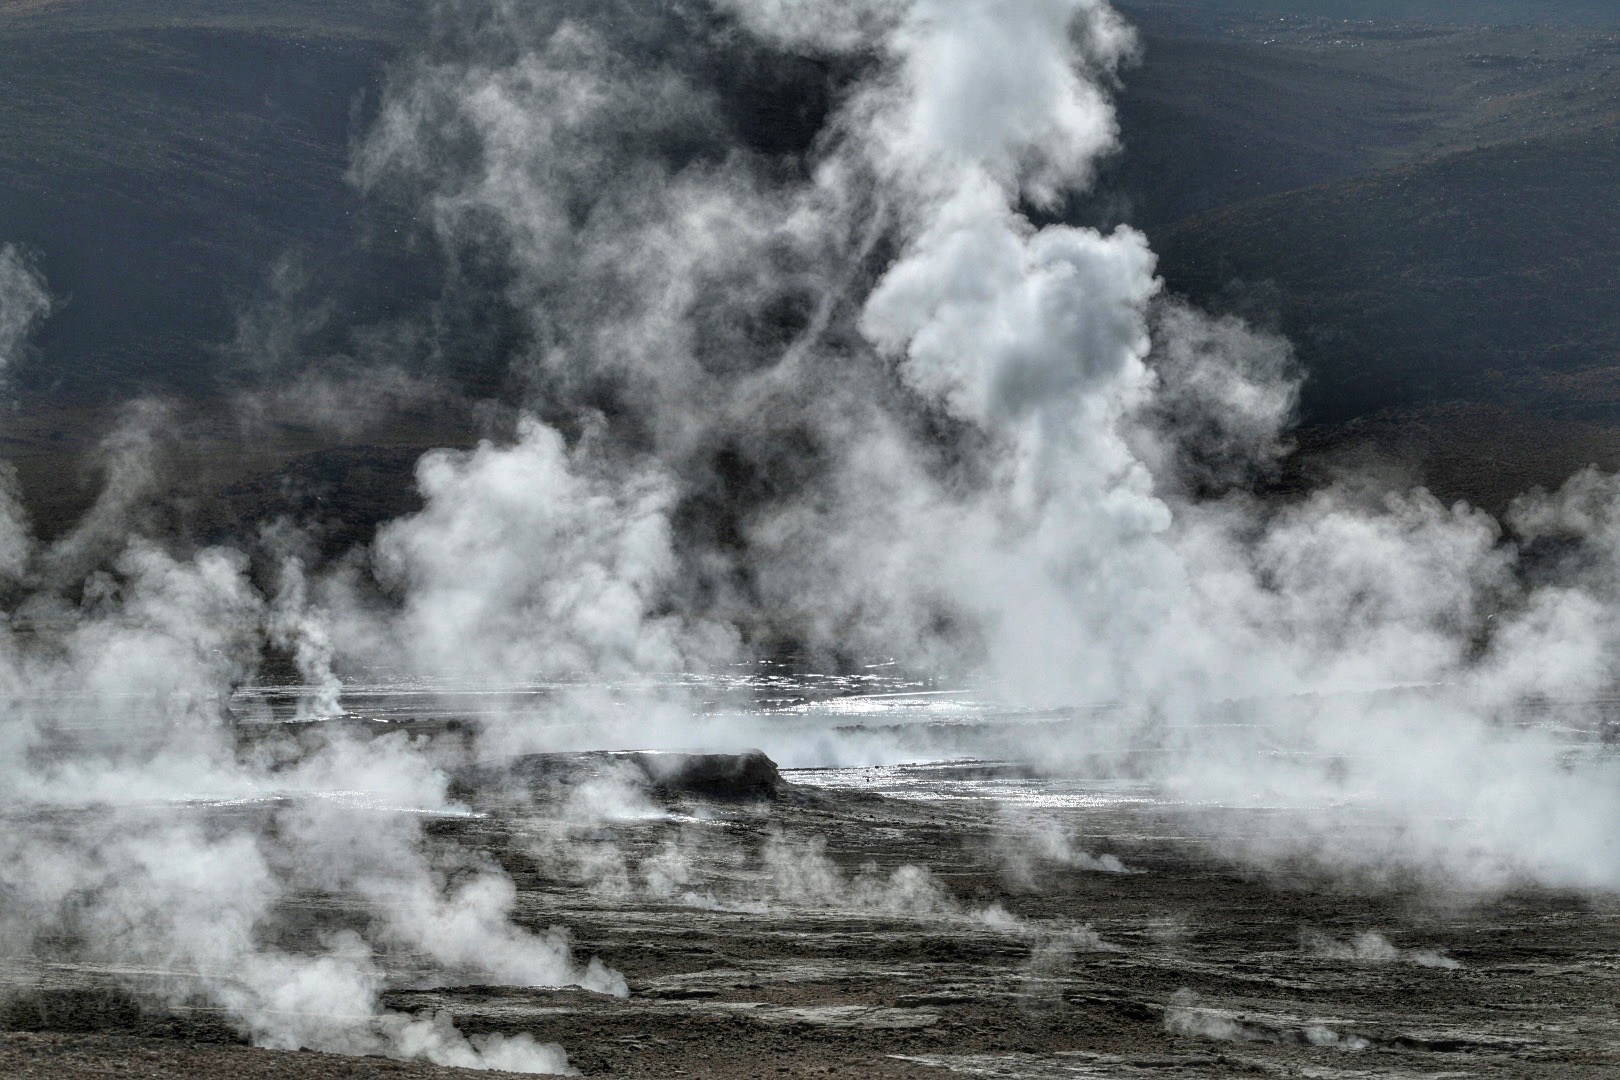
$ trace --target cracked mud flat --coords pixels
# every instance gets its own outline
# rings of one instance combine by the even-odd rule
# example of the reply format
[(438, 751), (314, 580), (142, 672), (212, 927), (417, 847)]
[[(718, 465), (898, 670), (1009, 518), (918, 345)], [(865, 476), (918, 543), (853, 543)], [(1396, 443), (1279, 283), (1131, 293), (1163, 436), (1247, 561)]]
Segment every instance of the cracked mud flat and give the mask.
[[(1207, 828), (1268, 828), (1264, 810), (1201, 808), (1196, 816), (1160, 802), (1144, 784), (1033, 778), (1027, 769), (984, 762), (786, 771), (764, 783), (760, 758), (741, 758), (671, 780), (644, 757), (547, 755), (526, 761), (498, 796), (471, 790), (472, 815), (436, 820), (430, 834), (445, 849), (486, 853), (504, 866), (519, 888), (518, 922), (530, 927), (568, 926), (580, 957), (596, 955), (628, 978), (627, 1000), (575, 990), (440, 985), (409, 955), (394, 955), (386, 1007), (409, 1013), (444, 1009), (464, 1032), (525, 1033), (561, 1044), (582, 1074), (623, 1076), (1176, 1077), (1209, 1076), (1551, 1077), (1620, 1076), (1620, 906), (1610, 897), (1527, 888), (1488, 898), (1453, 896), (1421, 882), (1330, 880), (1309, 869), (1253, 871), (1223, 857)], [(0, 1076), (434, 1077), (463, 1073), (421, 1064), (252, 1049), (212, 1010), (160, 1014), (141, 1005), (140, 987), (170, 973), (14, 964), (6, 968)], [(324, 926), (365, 923), (364, 906), (308, 895), (285, 902), (276, 934), (287, 948), (311, 943)], [(622, 812), (608, 823), (574, 813), (580, 793), (608, 783)], [(172, 811), (251, 816), (252, 805)]]

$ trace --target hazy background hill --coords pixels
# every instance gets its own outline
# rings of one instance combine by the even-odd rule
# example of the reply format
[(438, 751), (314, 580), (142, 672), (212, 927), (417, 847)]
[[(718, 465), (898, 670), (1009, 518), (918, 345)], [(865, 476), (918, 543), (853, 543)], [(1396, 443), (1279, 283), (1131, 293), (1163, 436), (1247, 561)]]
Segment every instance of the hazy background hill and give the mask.
[(1620, 169), (1620, 30), (1556, 24), (1604, 12), (1585, 4), (1452, 4), (1451, 22), (1470, 11), (1542, 16), (1540, 25), (1465, 26), (1383, 21), (1333, 22), (1317, 13), (1380, 5), (1275, 3), (1292, 14), (1242, 12), (1225, 2), (1126, 5), (1149, 30), (1147, 61), (1129, 77), (1121, 109), (1128, 150), (1107, 181), (1128, 217), (1150, 231), (1170, 286), (1208, 304), (1271, 322), (1292, 338), (1308, 371), (1302, 443), (1317, 456), (1328, 450), (1378, 453), (1443, 494), (1498, 507), (1530, 484), (1552, 485), (1587, 462), (1620, 467), (1620, 264), (1614, 192)]
[(268, 277), (278, 258), (320, 259), (364, 251), (377, 263), (335, 278), (353, 290), (336, 301), (353, 310), (386, 309), (390, 293), (412, 278), (400, 251), (374, 239), (396, 234), (344, 179), (351, 133), (366, 117), (384, 69), (409, 31), (404, 7), (368, 2), (65, 1), (0, 4), (0, 239), (31, 247), (63, 304), (39, 341), (44, 359), (15, 373), (21, 392), (62, 401), (102, 401), (145, 388), (203, 388), (221, 375), (219, 345), (232, 337), (236, 311)]
[[(1550, 483), (1587, 461), (1620, 467), (1620, 213), (1620, 13), (1598, 0), (1138, 0), (1122, 5), (1144, 30), (1144, 62), (1128, 74), (1120, 110), (1127, 149), (1074, 219), (1139, 224), (1151, 233), (1171, 289), (1280, 327), (1294, 339), (1308, 371), (1302, 469), (1347, 453), (1395, 458), (1441, 493), (1497, 506), (1528, 483)], [(277, 509), (330, 520), (334, 546), (365, 538), (373, 520), (410, 506), (409, 467), (422, 447), (468, 439), (474, 430), (462, 401), (501, 385), (499, 309), (437, 312), (451, 326), (432, 349), (390, 332), (441, 299), (441, 264), (402, 205), (362, 197), (345, 176), (353, 141), (369, 122), (386, 71), (423, 33), (422, 3), (404, 0), (0, 0), (0, 238), (32, 249), (61, 303), (10, 387), (16, 405), (0, 434), (44, 527), (60, 528), (94, 488), (81, 463), (123, 400), (160, 391), (200, 435), (179, 452), (173, 478), (189, 528), (206, 537)], [(307, 353), (387, 358), (443, 394), (409, 395), (336, 429), (269, 417), (248, 432), (228, 403), (238, 388), (283, 380), (263, 312), (310, 310), (295, 347)], [(782, 102), (825, 100), (816, 68), (743, 85), (740, 128), (759, 140), (780, 137)]]
[(1608, 0), (1159, 0), (1157, 6), (1182, 12), (1193, 11), (1298, 15), (1340, 20), (1395, 22), (1404, 21), (1448, 25), (1528, 24), (1613, 25), (1620, 22), (1620, 15)]

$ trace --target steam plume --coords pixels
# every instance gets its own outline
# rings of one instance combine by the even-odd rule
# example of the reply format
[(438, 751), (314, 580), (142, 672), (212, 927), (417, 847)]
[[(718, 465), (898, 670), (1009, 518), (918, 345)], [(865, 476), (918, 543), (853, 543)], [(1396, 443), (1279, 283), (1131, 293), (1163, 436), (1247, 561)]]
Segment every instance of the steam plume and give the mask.
[[(1102, 0), (938, 0), (782, 3), (684, 7), (443, 3), (425, 53), (400, 67), (353, 167), (358, 184), (413, 201), (467, 289), (498, 279), (524, 339), (509, 359), (525, 387), (511, 438), (426, 455), (416, 473), (425, 506), (334, 567), (313, 567), (293, 543), (273, 544), (273, 596), (258, 590), (246, 554), (163, 539), (141, 513), (157, 485), (154, 413), (139, 409), (106, 447), (107, 493), (63, 542), (36, 544), (11, 499), (0, 500), (0, 566), (25, 594), (0, 634), (5, 790), (16, 821), (2, 839), (7, 947), (34, 956), (60, 940), (99, 963), (172, 963), (188, 973), (160, 995), (221, 1004), (260, 1043), (413, 1054), (447, 1062), (561, 1067), (558, 1049), (462, 1038), (440, 1019), (380, 1016), (381, 950), (405, 950), (446, 975), (624, 991), (622, 978), (511, 922), (512, 885), (490, 865), (449, 886), (407, 810), (457, 814), (442, 775), (420, 749), (389, 737), (242, 753), (218, 717), (268, 641), (292, 652), (316, 694), (306, 714), (334, 715), (345, 664), (486, 684), (700, 670), (788, 641), (830, 661), (876, 652), (936, 670), (987, 672), (1009, 703), (1115, 704), (1065, 746), (1026, 748), (1049, 765), (1100, 768), (1100, 749), (1123, 741), (1171, 750), (1152, 778), (1186, 802), (1265, 803), (1289, 811), (1276, 835), (1212, 832), (1232, 855), (1261, 863), (1303, 851), (1331, 868), (1408, 867), (1485, 887), (1526, 879), (1596, 888), (1620, 884), (1617, 769), (1519, 721), (1526, 702), (1589, 701), (1614, 680), (1618, 495), (1614, 479), (1586, 472), (1557, 493), (1528, 495), (1503, 524), (1471, 508), (1350, 479), (1294, 500), (1263, 502), (1246, 489), (1285, 453), (1298, 376), (1285, 343), (1164, 298), (1146, 236), (1047, 222), (1119, 141), (1108, 93), (1137, 45)], [(717, 50), (818, 74), (833, 85), (816, 129), (785, 149), (765, 143), (717, 78)], [(278, 902), (304, 888), (402, 900), (364, 936), (337, 935), (313, 956), (262, 943)], [(0, 361), (11, 364), (49, 295), (26, 259), (0, 248)], [(828, 875), (818, 859), (776, 860), (799, 888), (937, 903), (918, 874), (864, 884)], [(558, 716), (513, 711), (481, 733), (481, 749), (548, 746)], [(1249, 1029), (1188, 1007), (1170, 1011), (1172, 1029), (1241, 1039)], [(257, 820), (174, 808), (201, 800), (258, 799)], [(1524, 546), (1554, 536), (1572, 553), (1529, 572)], [(1365, 805), (1372, 832), (1360, 840), (1323, 806)], [(575, 728), (603, 718), (585, 694), (563, 698)], [(356, 809), (334, 794), (358, 789), (377, 805)]]

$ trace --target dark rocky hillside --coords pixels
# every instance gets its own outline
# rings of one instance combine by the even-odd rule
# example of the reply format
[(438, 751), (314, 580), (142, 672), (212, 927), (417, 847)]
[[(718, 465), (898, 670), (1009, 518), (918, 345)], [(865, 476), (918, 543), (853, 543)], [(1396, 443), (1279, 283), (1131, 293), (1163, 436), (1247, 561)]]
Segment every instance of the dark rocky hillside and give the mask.
[(237, 310), (267, 280), (277, 260), (298, 259), (317, 269), (340, 252), (359, 264), (339, 279), (351, 286), (335, 303), (379, 317), (410, 299), (410, 283), (427, 272), (391, 239), (400, 231), (384, 209), (366, 205), (344, 177), (350, 140), (406, 30), (404, 18), (374, 3), (90, 3), (0, 4), (0, 98), (0, 239), (30, 247), (63, 303), (38, 342), (41, 360), (16, 372), (20, 392), (58, 402), (107, 402), (149, 389), (208, 390), (229, 371), (219, 346), (231, 339)]
[[(1131, 76), (1121, 110), (1130, 150), (1109, 179), (1114, 191), (1144, 193), (1130, 203), (1134, 221), (1150, 230), (1169, 286), (1216, 308), (1237, 310), (1278, 326), (1293, 339), (1308, 373), (1302, 442), (1316, 456), (1349, 446), (1402, 462), (1406, 474), (1443, 494), (1499, 507), (1529, 483), (1554, 484), (1583, 464), (1620, 467), (1615, 385), (1620, 379), (1620, 309), (1614, 293), (1620, 242), (1611, 191), (1620, 161), (1620, 36), (1611, 31), (1540, 26), (1464, 28), (1402, 24), (1336, 24), (1243, 15), (1219, 29), (1147, 37), (1147, 62)], [(1149, 26), (1173, 6), (1161, 3), (1144, 12)], [(1207, 171), (1177, 163), (1215, 162)]]
[[(369, 121), (390, 64), (423, 39), (425, 4), (407, 0), (0, 0), (0, 241), (26, 244), (48, 277), (59, 304), (7, 391), (19, 406), (2, 434), (42, 528), (60, 529), (95, 490), (83, 457), (129, 398), (155, 392), (176, 401), (174, 427), (203, 431), (197, 445), (172, 455), (182, 518), (203, 538), (264, 514), (350, 511), (328, 534), (346, 544), (367, 536), (373, 519), (409, 505), (410, 465), (419, 449), (471, 438), (465, 400), (500, 391), (507, 377), (499, 289), (478, 310), (438, 310), (448, 329), (432, 349), (390, 332), (439, 302), (443, 263), (403, 204), (362, 196), (346, 177), (352, 143)], [(1096, 195), (1071, 208), (1075, 220), (1134, 223), (1150, 231), (1170, 288), (1279, 326), (1293, 337), (1310, 375), (1301, 442), (1313, 462), (1351, 448), (1400, 458), (1440, 492), (1499, 506), (1524, 481), (1547, 483), (1588, 460), (1620, 467), (1620, 305), (1614, 303), (1620, 246), (1612, 188), (1620, 158), (1620, 32), (1601, 27), (1610, 4), (1489, 0), (1477, 4), (1136, 0), (1123, 6), (1144, 29), (1144, 61), (1127, 74), (1120, 109), (1127, 152), (1109, 168)], [(235, 344), (263, 307), (281, 304), (313, 312), (297, 346), (306, 356), (383, 352), (443, 392), (443, 400), (381, 406), (342, 430), (276, 422), (243, 438), (229, 403), (240, 386), (285, 381), (274, 357)], [(713, 78), (739, 107), (736, 132), (770, 153), (792, 152), (826, 106), (828, 73), (812, 64), (782, 73), (743, 58)], [(1540, 25), (1460, 27), (1468, 19)]]
[(1414, 22), (1447, 25), (1538, 24), (1589, 25), (1617, 25), (1620, 16), (1608, 0), (1149, 0), (1155, 6), (1171, 10), (1178, 14), (1237, 15), (1261, 14), (1357, 21)]

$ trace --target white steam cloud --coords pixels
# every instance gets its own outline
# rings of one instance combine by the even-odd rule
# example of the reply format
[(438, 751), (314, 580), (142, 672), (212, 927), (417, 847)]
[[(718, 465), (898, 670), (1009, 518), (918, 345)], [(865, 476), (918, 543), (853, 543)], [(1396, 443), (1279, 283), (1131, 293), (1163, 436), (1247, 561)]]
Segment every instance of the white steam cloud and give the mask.
[[(384, 1012), (379, 949), (406, 950), (427, 970), (456, 978), (528, 985), (572, 985), (623, 996), (624, 979), (595, 960), (576, 964), (563, 933), (534, 934), (512, 924), (513, 885), (493, 866), (462, 866), (452, 887), (424, 844), (422, 814), (462, 812), (446, 795), (446, 778), (400, 735), (359, 743), (334, 735), (318, 745), (244, 748), (222, 717), (232, 690), (251, 672), (266, 641), (296, 645), (301, 667), (329, 673), (330, 645), (310, 607), (299, 559), (285, 551), (273, 602), (253, 586), (247, 555), (217, 546), (180, 555), (154, 536), (143, 510), (159, 475), (156, 407), (133, 408), (103, 446), (107, 488), (77, 526), (52, 544), (38, 543), (19, 515), (8, 517), (12, 581), (21, 592), (0, 631), (0, 783), (7, 826), (0, 833), (0, 940), (10, 961), (47, 960), (77, 963), (165, 1006), (221, 1008), (259, 1045), (421, 1057), (441, 1064), (551, 1072), (567, 1070), (564, 1052), (524, 1036), (462, 1036), (443, 1016), (414, 1018)], [(276, 944), (280, 904), (316, 890), (371, 901), (379, 912), (367, 934), (334, 930), (317, 950)], [(44, 294), (37, 277), (23, 277), (26, 297)], [(329, 678), (320, 693), (336, 697)]]
[(34, 329), (50, 312), (52, 303), (45, 279), (27, 253), (12, 244), (0, 245), (0, 373), (7, 377), (21, 358), (21, 352)]
[(1200, 1004), (1198, 995), (1184, 988), (1173, 995), (1164, 1012), (1164, 1030), (1173, 1035), (1237, 1043), (1263, 1042), (1358, 1051), (1371, 1048), (1374, 1044), (1363, 1036), (1343, 1033), (1321, 1023), (1299, 1023), (1288, 1018), (1242, 1015), (1223, 1009)]
[(1313, 955), (1334, 960), (1373, 963), (1402, 963), (1422, 967), (1450, 970), (1459, 969), (1462, 965), (1457, 961), (1435, 950), (1399, 948), (1382, 935), (1372, 931), (1366, 931), (1356, 935), (1348, 941), (1340, 941), (1316, 931), (1305, 931), (1301, 937), (1302, 946)]
[[(105, 446), (106, 493), (75, 530), (51, 545), (34, 541), (9, 486), (0, 490), (0, 569), (15, 598), (0, 629), (0, 783), (11, 819), (0, 835), (0, 937), (15, 956), (65, 950), (86, 963), (183, 971), (160, 996), (222, 1005), (255, 1040), (506, 1068), (561, 1069), (562, 1051), (521, 1039), (465, 1039), (443, 1019), (383, 1015), (381, 953), (402, 951), (444, 976), (625, 992), (623, 978), (512, 922), (513, 886), (494, 866), (438, 867), (413, 812), (459, 813), (423, 749), (396, 738), (237, 745), (220, 712), (268, 642), (291, 653), (311, 691), (303, 717), (337, 715), (346, 664), (485, 685), (706, 669), (783, 638), (829, 658), (880, 653), (946, 672), (987, 671), (1010, 702), (1116, 703), (1069, 745), (1028, 747), (1046, 765), (1098, 767), (1100, 749), (1126, 742), (1169, 750), (1151, 777), (1184, 803), (1261, 804), (1286, 812), (1275, 835), (1216, 835), (1232, 854), (1259, 862), (1304, 853), (1343, 871), (1412, 868), (1491, 888), (1526, 878), (1587, 888), (1620, 886), (1620, 764), (1571, 753), (1567, 739), (1520, 722), (1526, 703), (1588, 704), (1613, 683), (1620, 608), (1620, 485), (1594, 472), (1520, 502), (1506, 520), (1351, 479), (1301, 498), (1263, 503), (1246, 489), (1285, 453), (1298, 382), (1286, 344), (1163, 298), (1146, 236), (1034, 221), (1083, 189), (1119, 139), (1108, 93), (1137, 44), (1102, 0), (720, 3), (721, 34), (657, 15), (619, 21), (576, 5), (441, 4), (428, 52), (399, 69), (354, 165), (357, 183), (414, 199), (452, 260), (495, 262), (527, 338), (511, 360), (528, 389), (512, 439), (426, 455), (416, 471), (423, 510), (382, 527), (370, 549), (321, 568), (280, 525), (260, 535), (273, 560), (258, 578), (247, 554), (166, 540), (145, 513), (159, 488), (160, 418), (139, 408)], [(821, 128), (791, 155), (753, 145), (701, 58), (719, 48), (751, 49), (773, 63), (835, 63), (843, 75)], [(942, 911), (943, 894), (924, 872), (844, 875), (817, 849), (766, 849), (778, 891), (874, 910)], [(306, 889), (390, 902), (367, 933), (335, 935), (313, 954), (269, 945), (278, 904)], [(13, 364), (50, 301), (30, 262), (0, 248), (0, 364)], [(519, 713), (490, 722), (482, 748), (547, 745), (548, 718)], [(1171, 1029), (1229, 1039), (1254, 1034), (1235, 1019), (1185, 1004), (1167, 1014)], [(671, 896), (688, 886), (675, 851), (642, 877)], [(1529, 565), (1523, 549), (1550, 537), (1568, 554)], [(1366, 809), (1366, 837), (1341, 827), (1344, 803)]]

